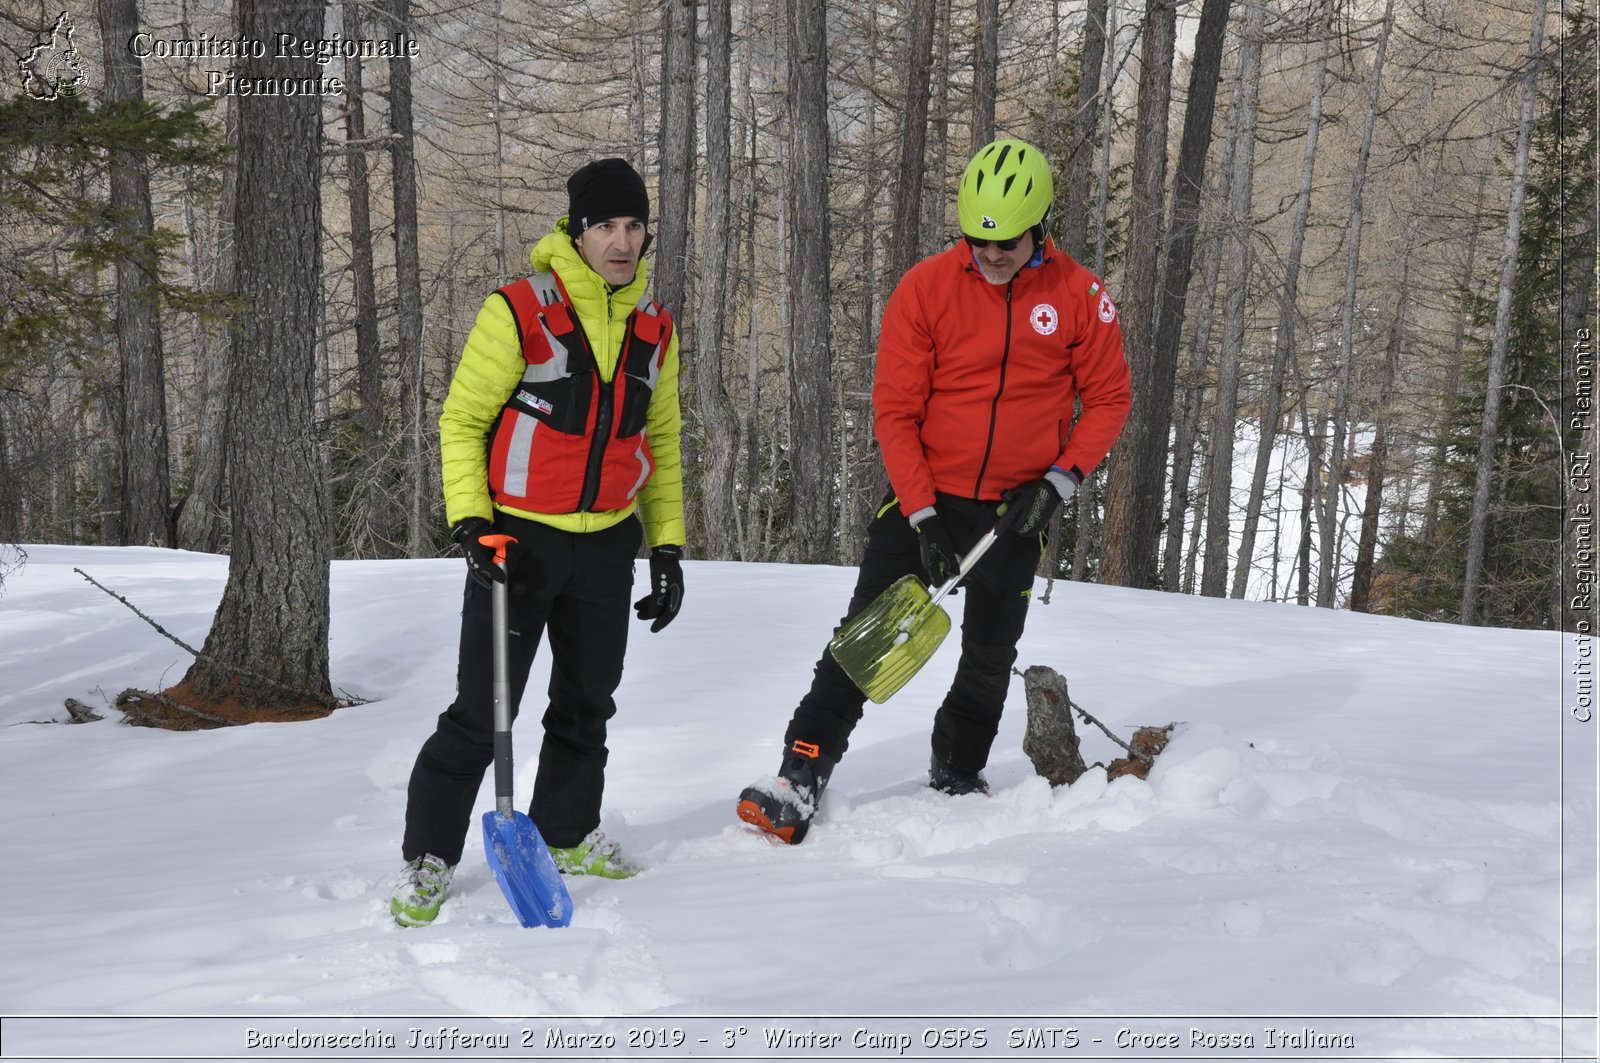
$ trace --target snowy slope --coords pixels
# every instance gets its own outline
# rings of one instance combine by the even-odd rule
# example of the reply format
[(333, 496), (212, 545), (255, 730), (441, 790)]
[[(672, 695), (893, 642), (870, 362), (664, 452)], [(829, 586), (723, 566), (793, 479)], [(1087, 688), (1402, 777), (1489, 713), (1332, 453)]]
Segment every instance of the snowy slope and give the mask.
[[(480, 854), (471, 847), (438, 923), (402, 931), (387, 916), (410, 761), (452, 693), (461, 565), (453, 560), (334, 564), (334, 684), (372, 701), (320, 721), (174, 734), (103, 722), (67, 727), (64, 697), (102, 704), (125, 687), (175, 683), (187, 665), (183, 652), (71, 571), (78, 565), (195, 645), (203, 640), (226, 575), (226, 559), (172, 551), (34, 546), (0, 599), (0, 758), (4, 1055), (309, 1058), (292, 1040), (254, 1049), (262, 1030), (395, 1036), (397, 1044), (329, 1054), (403, 1057), (411, 1028), (511, 1037), (514, 1048), (570, 1032), (665, 1028), (666, 1058), (865, 1057), (1225, 1058), (1593, 1058), (1595, 1047), (1595, 725), (1572, 722), (1561, 702), (1562, 635), (1449, 627), (1260, 603), (1214, 601), (1057, 582), (1051, 605), (1034, 604), (1018, 665), (1049, 664), (1067, 676), (1075, 700), (1125, 735), (1141, 724), (1181, 724), (1148, 782), (1091, 774), (1053, 792), (1019, 751), (1025, 711), (1019, 679), (989, 772), (994, 797), (945, 798), (924, 787), (928, 723), (955, 661), (955, 640), (890, 704), (869, 708), (804, 846), (774, 846), (733, 818), (739, 788), (776, 768), (782, 730), (853, 581), (852, 569), (689, 562), (684, 613), (659, 636), (636, 624), (611, 741), (606, 826), (648, 869), (631, 882), (574, 881), (575, 923), (564, 930), (518, 928)], [(538, 738), (535, 702), (517, 730), (519, 801), (529, 793)], [(1012, 1030), (1076, 1029), (1076, 1051), (1022, 1046)], [(1117, 749), (1089, 730), (1089, 759), (1111, 760)], [(543, 656), (528, 689), (544, 689)]]

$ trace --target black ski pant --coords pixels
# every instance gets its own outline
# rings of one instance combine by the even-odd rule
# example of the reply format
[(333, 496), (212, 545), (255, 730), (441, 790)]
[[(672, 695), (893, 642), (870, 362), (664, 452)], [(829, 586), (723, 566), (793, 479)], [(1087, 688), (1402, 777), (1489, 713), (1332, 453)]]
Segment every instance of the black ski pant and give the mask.
[[(956, 595), (940, 604), (950, 612), (962, 602), (961, 653), (952, 685), (935, 713), (931, 740), (933, 756), (961, 772), (976, 772), (985, 767), (1000, 720), (1040, 554), (1040, 541), (1003, 534), (972, 570)], [(785, 735), (786, 750), (797, 740), (816, 744), (823, 759), (836, 763), (846, 751), (850, 733), (863, 716), (866, 697), (825, 649), (815, 666), (813, 683), (794, 713)], [(860, 612), (899, 578), (912, 573), (926, 580), (917, 533), (892, 496), (871, 521), (854, 592), (841, 626)], [(962, 556), (993, 526), (999, 503), (969, 500), (940, 494), (935, 507)]]
[[(633, 561), (642, 540), (642, 527), (634, 516), (600, 532), (574, 533), (499, 513), (495, 529), (519, 539), (510, 549), (508, 598), (510, 709), (515, 719), (541, 637), (548, 633), (551, 671), (538, 765), (529, 815), (550, 847), (573, 847), (599, 824), (604, 780), (607, 723), (616, 711), (612, 696), (622, 676), (633, 585)], [(493, 755), (493, 660), (491, 592), (468, 577), (462, 613), (456, 700), (438, 719), (435, 732), (424, 742), (410, 776), (402, 851), (406, 861), (430, 852), (453, 865), (461, 860), (477, 794)]]

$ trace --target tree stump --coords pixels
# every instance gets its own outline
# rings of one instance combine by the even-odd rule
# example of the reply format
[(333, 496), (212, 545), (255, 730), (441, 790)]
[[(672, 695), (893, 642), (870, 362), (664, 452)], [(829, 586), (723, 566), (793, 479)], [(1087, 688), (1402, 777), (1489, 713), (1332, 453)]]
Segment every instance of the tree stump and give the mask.
[(1027, 706), (1027, 722), (1022, 747), (1038, 773), (1053, 786), (1071, 785), (1089, 768), (1083, 758), (1071, 711), (1071, 705), (1065, 678), (1052, 668), (1034, 665), (1023, 672)]

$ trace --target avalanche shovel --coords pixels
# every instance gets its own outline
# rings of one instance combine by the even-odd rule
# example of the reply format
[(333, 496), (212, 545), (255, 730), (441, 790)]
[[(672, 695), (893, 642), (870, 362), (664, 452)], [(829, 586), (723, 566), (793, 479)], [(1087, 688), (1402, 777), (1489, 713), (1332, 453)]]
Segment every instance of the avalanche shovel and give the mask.
[(961, 560), (959, 570), (934, 593), (915, 575), (904, 575), (836, 633), (828, 648), (841, 668), (873, 703), (882, 704), (906, 684), (934, 654), (950, 630), (952, 620), (938, 604), (960, 583), (997, 538), (995, 529), (989, 530)]
[[(508, 589), (504, 580), (492, 583), (493, 694), (494, 704), (494, 754), (496, 809), (483, 815), (482, 823), (487, 860), (507, 900), (523, 927), (542, 926), (565, 927), (572, 921), (571, 898), (538, 829), (526, 814), (512, 808), (513, 770), (509, 676)], [(506, 572), (506, 544), (516, 540), (508, 535), (485, 535), (479, 541), (495, 549), (495, 562)]]

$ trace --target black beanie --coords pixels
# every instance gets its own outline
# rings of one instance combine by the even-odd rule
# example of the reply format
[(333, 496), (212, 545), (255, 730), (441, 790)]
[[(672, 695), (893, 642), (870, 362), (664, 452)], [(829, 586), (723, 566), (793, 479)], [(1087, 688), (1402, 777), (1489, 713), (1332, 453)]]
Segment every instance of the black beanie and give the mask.
[(649, 220), (649, 198), (642, 178), (628, 162), (619, 158), (608, 158), (586, 164), (566, 181), (569, 195), (568, 234), (575, 239), (589, 227), (610, 218), (625, 216), (636, 217), (647, 224)]

